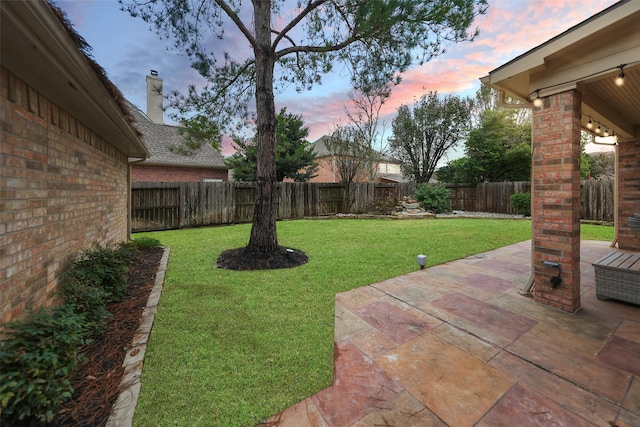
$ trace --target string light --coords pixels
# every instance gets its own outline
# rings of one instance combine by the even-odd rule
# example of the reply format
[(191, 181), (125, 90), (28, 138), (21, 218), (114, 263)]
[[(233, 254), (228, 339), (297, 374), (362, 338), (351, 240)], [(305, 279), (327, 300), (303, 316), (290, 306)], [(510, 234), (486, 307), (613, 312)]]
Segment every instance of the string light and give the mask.
[(609, 135), (609, 130), (610, 129), (606, 128), (604, 134), (602, 134), (606, 137), (610, 136)]
[(595, 128), (595, 132), (599, 134), (601, 131), (601, 126), (599, 122), (598, 125), (596, 129)]
[(622, 86), (624, 83), (624, 76), (625, 78), (624, 72), (623, 70), (626, 65), (627, 64), (622, 64), (617, 68), (620, 68), (620, 72), (618, 76), (617, 76), (615, 80), (615, 84), (618, 86)]
[(635, 61), (631, 63), (622, 64), (578, 78), (545, 87), (538, 88), (529, 94), (529, 98), (532, 102), (534, 107), (540, 108), (544, 103), (540, 97), (540, 91), (554, 88), (568, 84), (583, 81), (583, 80), (610, 73), (613, 70), (621, 70), (614, 81), (616, 85), (621, 86), (624, 84), (625, 76), (624, 71), (624, 67), (629, 66), (634, 66), (640, 62), (640, 61)]
[(593, 122), (591, 117), (589, 115), (589, 120), (586, 126), (587, 126), (588, 129), (592, 129), (593, 127)]
[(542, 107), (543, 103), (542, 99), (540, 97), (539, 93), (539, 89), (535, 91), (532, 98), (533, 104), (534, 107), (538, 108)]

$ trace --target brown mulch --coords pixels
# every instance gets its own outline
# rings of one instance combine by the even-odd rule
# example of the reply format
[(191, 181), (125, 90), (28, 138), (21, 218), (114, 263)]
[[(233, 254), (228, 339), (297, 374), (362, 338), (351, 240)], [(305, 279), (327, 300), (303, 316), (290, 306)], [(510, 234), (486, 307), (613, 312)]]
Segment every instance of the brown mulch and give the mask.
[(280, 246), (277, 251), (269, 252), (251, 251), (245, 247), (228, 250), (222, 253), (217, 260), (217, 267), (232, 270), (259, 270), (289, 268), (300, 266), (308, 262), (308, 258), (306, 254), (299, 250)]
[(59, 413), (50, 426), (105, 426), (118, 395), (124, 369), (122, 363), (133, 339), (135, 333), (142, 319), (142, 313), (149, 295), (154, 285), (156, 275), (163, 253), (163, 248), (143, 249), (137, 254), (136, 259), (128, 274), (129, 295), (122, 302), (112, 304), (107, 308), (112, 315), (108, 320), (107, 331), (102, 335), (94, 338), (94, 342), (81, 349), (88, 361), (81, 363), (71, 382), (75, 392), (71, 399), (64, 404)]

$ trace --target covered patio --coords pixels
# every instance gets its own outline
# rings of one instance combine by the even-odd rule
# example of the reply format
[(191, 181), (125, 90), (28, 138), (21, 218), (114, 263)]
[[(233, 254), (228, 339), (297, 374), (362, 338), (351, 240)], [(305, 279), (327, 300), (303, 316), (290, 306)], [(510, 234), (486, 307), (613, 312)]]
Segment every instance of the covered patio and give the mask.
[[(524, 289), (532, 293), (536, 301), (569, 312), (575, 312), (581, 308), (580, 230), (581, 192), (580, 162), (581, 150), (581, 130), (590, 133), (596, 142), (614, 146), (616, 155), (615, 238), (611, 245), (622, 249), (640, 252), (640, 231), (629, 226), (628, 218), (640, 213), (640, 24), (640, 1), (623, 0), (494, 70), (480, 80), (501, 92), (502, 107), (511, 108), (529, 108), (533, 110), (532, 149), (532, 243), (531, 276)], [(552, 279), (561, 272), (562, 282)]]
[(640, 307), (615, 301), (598, 301), (595, 296), (593, 263), (611, 250), (607, 242), (582, 241), (580, 261), (582, 309), (573, 315), (538, 303), (517, 293), (530, 275), (531, 242), (527, 241), (391, 279), (337, 295), (335, 321), (335, 364), (333, 385), (321, 391), (266, 421), (263, 425), (280, 426), (520, 426), (640, 426)]

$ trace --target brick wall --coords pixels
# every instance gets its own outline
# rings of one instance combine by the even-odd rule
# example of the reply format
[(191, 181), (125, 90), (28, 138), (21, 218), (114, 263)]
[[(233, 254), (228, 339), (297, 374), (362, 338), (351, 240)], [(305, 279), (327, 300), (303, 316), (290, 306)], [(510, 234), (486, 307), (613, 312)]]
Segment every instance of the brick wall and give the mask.
[(0, 90), (0, 134), (1, 138), (0, 181), (0, 323), (17, 318), (28, 308), (54, 305), (53, 294), (61, 272), (81, 249), (90, 247), (96, 242), (105, 245), (126, 240), (128, 232), (127, 225), (128, 166), (126, 156), (13, 74), (2, 68)]
[[(532, 154), (533, 168), (532, 174), (533, 186), (532, 190), (533, 208), (532, 214), (535, 288), (533, 292), (535, 301), (573, 313), (580, 308), (580, 170), (580, 138), (581, 94), (576, 91), (568, 91), (544, 98), (544, 106), (533, 111), (533, 150)], [(562, 283), (554, 289), (550, 281), (551, 277), (558, 274), (558, 269), (544, 266), (544, 261), (559, 262), (561, 269)]]
[(622, 249), (640, 251), (640, 231), (631, 230), (626, 224), (626, 219), (636, 213), (640, 213), (640, 140), (634, 141), (622, 141), (617, 148), (618, 152), (618, 212), (618, 246)]
[(154, 165), (132, 164), (131, 176), (132, 182), (199, 182), (205, 179), (220, 179), (224, 181), (228, 181), (228, 171), (219, 169), (186, 167), (177, 167)]

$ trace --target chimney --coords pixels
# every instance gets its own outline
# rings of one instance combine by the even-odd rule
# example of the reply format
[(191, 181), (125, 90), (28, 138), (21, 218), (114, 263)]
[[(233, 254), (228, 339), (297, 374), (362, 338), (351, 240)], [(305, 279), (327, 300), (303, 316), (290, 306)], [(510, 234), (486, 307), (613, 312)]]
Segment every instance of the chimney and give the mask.
[(147, 90), (147, 115), (154, 123), (163, 124), (163, 80), (158, 77), (158, 72), (155, 70), (151, 70), (149, 75), (146, 76)]

